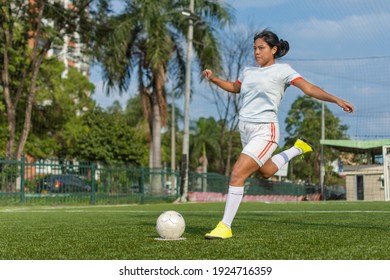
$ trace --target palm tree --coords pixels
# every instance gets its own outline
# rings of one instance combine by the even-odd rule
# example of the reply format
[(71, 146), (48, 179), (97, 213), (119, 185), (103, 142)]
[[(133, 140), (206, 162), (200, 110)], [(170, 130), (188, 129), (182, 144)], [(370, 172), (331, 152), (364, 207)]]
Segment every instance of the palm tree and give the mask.
[[(185, 46), (184, 42), (190, 19), (182, 14), (189, 5), (189, 0), (128, 0), (122, 13), (108, 18), (104, 36), (97, 46), (97, 59), (102, 65), (108, 91), (116, 87), (122, 92), (128, 89), (133, 79), (134, 73), (141, 96), (144, 115), (147, 118), (150, 130), (151, 147), (150, 151), (152, 168), (161, 168), (161, 127), (167, 124), (167, 109), (166, 86), (169, 77), (173, 88), (183, 88), (185, 73)], [(194, 49), (198, 64), (201, 68), (210, 67), (216, 70), (221, 68), (221, 60), (218, 50), (218, 41), (216, 37), (216, 29), (212, 28), (212, 24), (225, 24), (231, 21), (232, 17), (230, 8), (216, 0), (196, 0), (195, 5), (195, 13), (190, 15), (194, 23)], [(158, 187), (152, 186), (157, 193)]]
[(197, 119), (196, 126), (194, 136), (191, 145), (192, 158), (193, 158), (192, 164), (196, 164), (201, 163), (203, 172), (206, 172), (210, 154), (214, 155), (213, 162), (217, 162), (221, 159), (215, 157), (219, 156), (220, 143), (219, 140), (219, 131), (221, 130), (220, 125), (216, 122), (214, 118), (211, 117), (207, 119), (203, 118)]

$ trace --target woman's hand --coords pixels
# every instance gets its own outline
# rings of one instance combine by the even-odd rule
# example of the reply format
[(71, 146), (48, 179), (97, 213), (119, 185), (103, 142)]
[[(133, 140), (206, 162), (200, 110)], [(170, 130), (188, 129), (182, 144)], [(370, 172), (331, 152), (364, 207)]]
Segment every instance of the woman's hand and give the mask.
[(206, 79), (211, 81), (212, 76), (213, 78), (213, 74), (212, 70), (208, 69), (205, 69), (202, 73), (202, 74)]
[(337, 103), (344, 111), (350, 113), (354, 112), (354, 106), (348, 102), (340, 99)]

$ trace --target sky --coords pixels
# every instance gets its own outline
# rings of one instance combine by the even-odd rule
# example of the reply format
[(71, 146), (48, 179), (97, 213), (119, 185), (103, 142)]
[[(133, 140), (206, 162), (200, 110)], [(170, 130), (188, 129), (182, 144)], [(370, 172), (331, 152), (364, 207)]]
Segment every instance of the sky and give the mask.
[[(326, 104), (339, 119), (349, 127), (348, 133), (351, 139), (364, 140), (390, 139), (390, 100), (389, 96), (390, 78), (390, 0), (271, 0), (224, 0), (233, 7), (235, 21), (232, 28), (255, 28), (259, 30), (267, 28), (275, 32), (280, 38), (289, 42), (291, 51), (283, 58), (282, 63), (288, 63), (307, 80), (333, 94), (354, 104), (356, 112), (352, 114), (345, 113), (334, 104)], [(124, 105), (129, 97), (129, 93), (125, 93), (121, 96), (115, 93), (107, 97), (102, 89), (102, 81), (101, 72), (98, 67), (93, 67), (91, 78), (96, 87), (93, 97), (101, 107), (110, 106), (114, 100), (118, 100)], [(201, 117), (216, 116), (216, 109), (211, 107), (210, 102), (194, 91), (195, 95), (190, 106), (190, 119), (195, 120)], [(281, 125), (281, 139), (287, 136), (284, 130), (284, 120), (293, 101), (302, 93), (290, 86), (283, 98), (279, 113), (279, 121)], [(176, 106), (183, 108), (184, 101), (178, 100)], [(200, 73), (193, 73), (194, 77)]]

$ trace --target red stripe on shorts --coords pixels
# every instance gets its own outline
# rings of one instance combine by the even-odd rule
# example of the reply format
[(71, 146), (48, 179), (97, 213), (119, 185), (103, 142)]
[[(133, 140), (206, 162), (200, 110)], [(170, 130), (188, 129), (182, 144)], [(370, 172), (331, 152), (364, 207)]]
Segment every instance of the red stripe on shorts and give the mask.
[(275, 128), (276, 130), (274, 123), (271, 123), (271, 139), (267, 144), (263, 150), (257, 157), (260, 159), (269, 151), (275, 141), (276, 134), (275, 132)]

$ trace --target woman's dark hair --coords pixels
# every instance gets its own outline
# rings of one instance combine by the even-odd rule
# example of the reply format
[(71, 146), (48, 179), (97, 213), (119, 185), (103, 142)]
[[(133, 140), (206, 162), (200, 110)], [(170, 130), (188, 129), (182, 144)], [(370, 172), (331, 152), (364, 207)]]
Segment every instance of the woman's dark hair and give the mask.
[(286, 55), (289, 50), (289, 44), (288, 42), (281, 39), (279, 40), (278, 36), (274, 33), (273, 32), (266, 29), (256, 34), (255, 33), (254, 40), (255, 41), (260, 38), (262, 38), (271, 48), (275, 46), (277, 47), (277, 51), (274, 56), (275, 58), (279, 58), (285, 55)]

